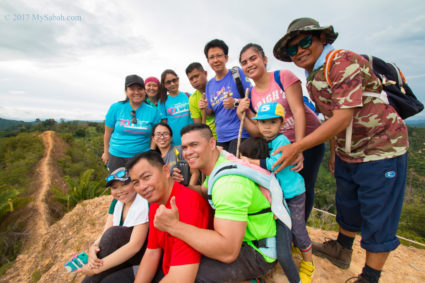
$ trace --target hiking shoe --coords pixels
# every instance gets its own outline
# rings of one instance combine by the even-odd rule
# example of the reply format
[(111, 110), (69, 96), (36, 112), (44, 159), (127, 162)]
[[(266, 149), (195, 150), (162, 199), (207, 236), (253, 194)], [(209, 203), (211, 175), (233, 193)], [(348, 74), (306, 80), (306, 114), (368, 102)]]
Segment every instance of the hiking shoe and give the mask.
[(345, 283), (369, 283), (371, 282), (362, 276), (360, 275), (356, 277), (352, 277), (346, 280)]
[(312, 282), (313, 275), (315, 270), (315, 266), (314, 263), (302, 260), (300, 263), (299, 270), (299, 274), (301, 281), (301, 283), (308, 283)]
[(321, 243), (312, 242), (312, 250), (313, 254), (317, 255), (317, 256), (326, 258), (332, 262), (335, 265), (343, 269), (348, 269), (350, 265), (352, 254), (353, 251), (348, 249), (343, 248), (341, 244), (336, 240), (329, 240)]

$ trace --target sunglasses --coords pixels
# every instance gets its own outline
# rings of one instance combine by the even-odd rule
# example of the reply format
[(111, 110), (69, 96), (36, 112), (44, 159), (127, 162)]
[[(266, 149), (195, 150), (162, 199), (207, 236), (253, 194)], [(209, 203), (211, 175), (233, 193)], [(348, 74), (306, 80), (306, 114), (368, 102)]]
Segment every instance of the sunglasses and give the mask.
[(131, 121), (133, 124), (137, 124), (136, 111), (134, 110), (132, 110), (130, 114), (131, 114), (132, 118)]
[(116, 178), (122, 178), (126, 176), (126, 170), (121, 170), (117, 172), (117, 173), (109, 175), (106, 179), (107, 182), (114, 180)]
[(311, 46), (312, 44), (312, 35), (307, 35), (307, 36), (301, 39), (298, 44), (292, 45), (287, 47), (286, 49), (287, 55), (291, 57), (292, 56), (296, 55), (298, 51), (298, 46), (304, 49), (305, 49)]
[(173, 83), (177, 83), (179, 79), (177, 76), (176, 78), (169, 80), (165, 81), (165, 84), (169, 85)]

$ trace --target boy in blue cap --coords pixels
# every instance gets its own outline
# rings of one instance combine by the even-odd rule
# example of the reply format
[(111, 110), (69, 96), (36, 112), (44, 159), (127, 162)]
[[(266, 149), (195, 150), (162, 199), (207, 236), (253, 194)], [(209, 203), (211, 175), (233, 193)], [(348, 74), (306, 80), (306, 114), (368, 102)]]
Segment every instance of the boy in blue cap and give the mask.
[[(276, 221), (277, 225), (277, 254), (279, 262), (282, 266), (290, 282), (307, 282), (311, 282), (315, 268), (312, 259), (311, 241), (308, 234), (305, 223), (305, 185), (302, 176), (298, 173), (290, 169), (294, 166), (289, 166), (278, 172), (276, 176), (282, 189), (284, 197), (291, 213), (292, 229), (292, 234), (295, 246), (300, 249), (303, 259), (300, 264), (299, 274), (292, 272), (296, 269), (291, 256), (291, 235), (288, 228), (281, 221)], [(241, 158), (260, 166), (270, 171), (274, 171), (278, 167), (273, 168), (272, 166), (280, 156), (280, 154), (273, 155), (272, 153), (279, 147), (290, 143), (287, 137), (279, 133), (284, 124), (284, 119), (285, 115), (283, 106), (279, 103), (275, 102), (271, 102), (260, 105), (257, 116), (252, 118), (258, 121), (257, 126), (264, 139), (268, 142), (269, 154), (270, 157), (262, 159), (254, 159), (244, 156)]]

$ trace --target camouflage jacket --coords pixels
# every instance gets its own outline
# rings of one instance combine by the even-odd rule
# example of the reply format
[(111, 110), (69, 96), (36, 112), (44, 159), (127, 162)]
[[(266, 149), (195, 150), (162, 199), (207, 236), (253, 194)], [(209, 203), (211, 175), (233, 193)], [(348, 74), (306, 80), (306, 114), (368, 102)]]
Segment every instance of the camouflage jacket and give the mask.
[(354, 108), (351, 153), (345, 152), (345, 131), (340, 132), (337, 136), (337, 145), (336, 152), (340, 158), (346, 162), (355, 163), (386, 159), (399, 156), (408, 151), (408, 135), (405, 123), (392, 106), (386, 104), (376, 97), (361, 96), (363, 91), (381, 93), (382, 86), (378, 78), (374, 75), (370, 63), (360, 55), (350, 51), (344, 50), (338, 52), (331, 62), (329, 74), (332, 86), (328, 84), (325, 78), (323, 66), (311, 73), (307, 79), (307, 88), (310, 96), (316, 104), (316, 108), (328, 119), (332, 116), (332, 111), (336, 109)]

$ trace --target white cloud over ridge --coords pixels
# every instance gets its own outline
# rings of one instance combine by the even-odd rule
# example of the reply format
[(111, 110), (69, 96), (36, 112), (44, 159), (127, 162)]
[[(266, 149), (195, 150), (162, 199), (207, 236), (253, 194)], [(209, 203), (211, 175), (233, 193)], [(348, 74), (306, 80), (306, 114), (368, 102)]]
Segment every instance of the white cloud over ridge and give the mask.
[[(124, 79), (126, 75), (136, 73), (144, 77), (153, 75), (159, 77), (163, 69), (172, 68), (180, 75), (180, 88), (184, 91), (193, 91), (183, 71), (190, 62), (198, 61), (206, 67), (211, 78), (213, 74), (207, 63), (203, 51), (205, 43), (214, 38), (220, 38), (226, 41), (230, 48), (229, 67), (238, 64), (239, 51), (247, 42), (256, 42), (263, 46), (268, 57), (270, 70), (288, 68), (303, 79), (303, 71), (290, 64), (277, 61), (272, 54), (273, 45), (284, 33), (289, 23), (296, 18), (306, 16), (317, 18), (322, 25), (332, 24), (339, 35), (334, 47), (351, 49), (360, 53), (374, 54), (386, 60), (396, 62), (406, 76), (412, 88), (421, 100), (425, 102), (425, 84), (423, 78), (425, 62), (424, 52), (425, 30), (425, 1), (411, 0), (408, 4), (395, 0), (359, 1), (342, 4), (337, 0), (307, 1), (230, 1), (120, 1), (40, 1), (19, 0), (15, 1), (0, 1), (0, 85), (0, 117), (7, 118), (21, 117), (23, 112), (27, 117), (40, 118), (41, 113), (47, 118), (77, 119), (90, 116), (94, 120), (102, 120), (110, 104), (124, 97)], [(80, 16), (82, 21), (63, 21), (37, 22), (30, 19), (23, 21), (12, 21), (14, 16), (22, 14)]]

